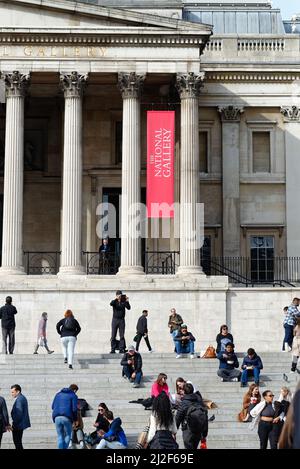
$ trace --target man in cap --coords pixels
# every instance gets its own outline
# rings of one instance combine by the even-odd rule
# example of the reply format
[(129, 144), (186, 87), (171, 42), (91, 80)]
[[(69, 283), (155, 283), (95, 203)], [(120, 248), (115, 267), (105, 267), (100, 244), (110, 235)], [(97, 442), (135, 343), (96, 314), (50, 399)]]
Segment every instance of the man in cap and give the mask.
[[(7, 295), (6, 300), (6, 304), (0, 308), (0, 315), (2, 331), (3, 344), (3, 348), (2, 353), (7, 354), (9, 351), (9, 354), (13, 354), (15, 343), (15, 325), (16, 327), (15, 318), (15, 314), (17, 314), (17, 309), (12, 304), (12, 297)], [(8, 350), (7, 349), (7, 339), (9, 339)]]
[(123, 295), (121, 290), (116, 291), (116, 299), (111, 301), (110, 306), (114, 307), (113, 308), (112, 328), (111, 339), (111, 353), (115, 353), (117, 343), (116, 342), (116, 338), (117, 332), (119, 329), (120, 342), (119, 349), (119, 353), (125, 353), (125, 349), (126, 347), (124, 335), (125, 333), (125, 309), (131, 310), (129, 302), (129, 298), (125, 295)]
[(136, 352), (135, 348), (132, 344), (128, 349), (128, 352), (124, 354), (121, 361), (121, 365), (123, 368), (122, 374), (126, 380), (127, 379), (133, 383), (133, 388), (139, 388), (142, 376), (142, 358), (140, 353)]

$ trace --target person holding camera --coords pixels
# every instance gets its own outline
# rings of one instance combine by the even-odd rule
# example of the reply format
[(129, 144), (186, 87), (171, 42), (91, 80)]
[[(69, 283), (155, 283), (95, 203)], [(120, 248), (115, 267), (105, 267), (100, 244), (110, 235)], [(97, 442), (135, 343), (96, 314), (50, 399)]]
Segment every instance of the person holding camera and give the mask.
[(123, 355), (121, 362), (121, 366), (123, 366), (123, 376), (129, 380), (129, 381), (133, 381), (133, 388), (139, 388), (142, 377), (142, 358), (140, 353), (136, 352), (134, 346), (129, 346), (128, 352)]
[(111, 353), (115, 353), (116, 348), (117, 344), (116, 337), (118, 329), (119, 330), (120, 342), (119, 349), (119, 353), (125, 353), (125, 349), (126, 347), (124, 335), (125, 335), (125, 309), (131, 310), (129, 302), (129, 298), (119, 290), (116, 293), (116, 299), (111, 301), (110, 306), (114, 307), (113, 308), (112, 328), (111, 341)]

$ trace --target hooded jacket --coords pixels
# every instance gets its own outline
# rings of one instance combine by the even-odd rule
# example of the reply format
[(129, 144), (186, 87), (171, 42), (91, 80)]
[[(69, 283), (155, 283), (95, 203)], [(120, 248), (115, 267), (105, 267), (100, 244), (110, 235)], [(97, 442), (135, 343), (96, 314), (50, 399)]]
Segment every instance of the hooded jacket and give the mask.
[(59, 392), (57, 393), (53, 401), (52, 406), (52, 417), (54, 422), (57, 416), (64, 416), (68, 418), (74, 423), (77, 419), (77, 403), (78, 399), (74, 391), (68, 388), (64, 388)]
[[(206, 408), (203, 402), (202, 396), (201, 395), (199, 391), (195, 393), (184, 395), (184, 396), (180, 404), (179, 405), (178, 410), (176, 414), (176, 424), (178, 429), (181, 423), (182, 426), (182, 431), (187, 430), (187, 424), (186, 419), (188, 408), (192, 405), (196, 403), (204, 408)], [(202, 433), (202, 438), (206, 438), (208, 431), (208, 425), (207, 427)]]
[(127, 439), (124, 431), (121, 426), (122, 422), (120, 418), (118, 417), (114, 419), (110, 425), (109, 431), (108, 432), (104, 434), (103, 438), (109, 441), (111, 437), (116, 437), (116, 440), (113, 440), (119, 442), (126, 447), (128, 446)]

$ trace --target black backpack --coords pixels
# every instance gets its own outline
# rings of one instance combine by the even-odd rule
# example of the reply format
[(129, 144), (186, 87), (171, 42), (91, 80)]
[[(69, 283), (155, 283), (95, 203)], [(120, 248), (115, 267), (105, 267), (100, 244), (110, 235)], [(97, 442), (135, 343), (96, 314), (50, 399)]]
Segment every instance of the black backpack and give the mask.
[(89, 409), (89, 405), (86, 400), (82, 398), (78, 398), (77, 403), (77, 409), (81, 411), (81, 416), (84, 417), (86, 416), (86, 411), (90, 410)]
[(76, 322), (75, 318), (71, 316), (72, 317), (67, 317), (64, 322), (64, 324), (63, 326), (65, 330), (69, 330), (72, 331), (76, 330)]
[(208, 428), (208, 414), (207, 409), (200, 404), (192, 403), (188, 409), (186, 417), (187, 425), (190, 431), (195, 434), (200, 435), (204, 434), (206, 436)]

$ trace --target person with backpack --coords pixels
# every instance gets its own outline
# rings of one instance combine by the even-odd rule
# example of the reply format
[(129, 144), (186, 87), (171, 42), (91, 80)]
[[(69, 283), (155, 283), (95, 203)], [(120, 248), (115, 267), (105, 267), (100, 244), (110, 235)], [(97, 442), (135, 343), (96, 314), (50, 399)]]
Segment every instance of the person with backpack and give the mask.
[(169, 450), (178, 449), (178, 445), (175, 438), (176, 437), (177, 429), (173, 414), (172, 413), (171, 405), (169, 397), (165, 392), (161, 392), (158, 396), (154, 398), (152, 406), (152, 412), (150, 418), (150, 424), (147, 437), (148, 449), (165, 449)]
[(216, 336), (216, 340), (217, 344), (216, 353), (219, 353), (220, 351), (224, 352), (225, 350), (226, 345), (229, 343), (234, 343), (233, 337), (231, 333), (228, 332), (228, 326), (224, 324), (220, 326), (220, 333)]
[(176, 417), (176, 424), (178, 429), (181, 424), (185, 449), (192, 450), (197, 449), (200, 442), (205, 442), (208, 432), (208, 414), (201, 395), (198, 390), (195, 394), (192, 383), (185, 383), (183, 388), (184, 392), (184, 397), (179, 405)]
[(62, 347), (64, 358), (64, 363), (68, 363), (69, 369), (73, 369), (73, 358), (77, 337), (81, 330), (81, 328), (78, 322), (73, 315), (72, 311), (68, 309), (64, 314), (64, 318), (59, 321), (56, 326), (57, 331), (61, 338)]

